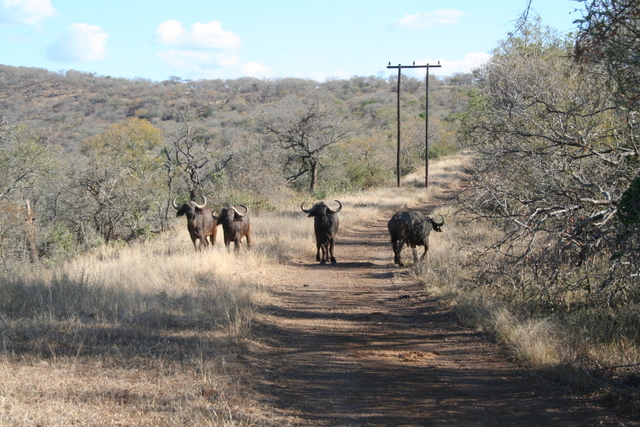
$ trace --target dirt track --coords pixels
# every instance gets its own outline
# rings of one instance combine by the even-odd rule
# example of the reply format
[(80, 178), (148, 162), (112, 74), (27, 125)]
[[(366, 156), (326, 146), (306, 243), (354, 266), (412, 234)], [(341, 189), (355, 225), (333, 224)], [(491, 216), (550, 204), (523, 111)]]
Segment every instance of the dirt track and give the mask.
[[(420, 285), (406, 277), (406, 269), (394, 266), (385, 220), (360, 229), (342, 231), (336, 248), (337, 266), (321, 266), (311, 259), (283, 267), (279, 281), (273, 285), (276, 303), (266, 309), (257, 331), (267, 348), (266, 353), (255, 359), (256, 373), (262, 379), (259, 389), (279, 414), (291, 420), (291, 424), (305, 426), (503, 426), (637, 426), (638, 422), (616, 418), (612, 413), (586, 398), (571, 395), (567, 390), (510, 363), (500, 348), (478, 333), (461, 326), (453, 313), (425, 294)], [(410, 251), (406, 250), (404, 259), (411, 260)]]

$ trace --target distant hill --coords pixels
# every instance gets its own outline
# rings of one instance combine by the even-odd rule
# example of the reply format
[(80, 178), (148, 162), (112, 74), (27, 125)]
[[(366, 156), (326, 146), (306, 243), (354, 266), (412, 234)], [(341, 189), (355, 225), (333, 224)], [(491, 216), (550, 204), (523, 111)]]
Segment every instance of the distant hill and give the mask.
[[(395, 106), (396, 78), (359, 77), (343, 80), (336, 79), (321, 83), (311, 80), (293, 78), (271, 79), (243, 78), (231, 80), (210, 80), (186, 81), (175, 79), (158, 82), (142, 79), (122, 79), (71, 70), (57, 73), (38, 68), (16, 67), (0, 65), (0, 118), (13, 124), (22, 124), (39, 133), (43, 139), (71, 149), (85, 138), (101, 132), (107, 127), (128, 117), (144, 118), (160, 128), (173, 121), (178, 110), (188, 108), (201, 127), (221, 128), (242, 122), (254, 109), (274, 102), (292, 94), (303, 94), (310, 91), (325, 91), (348, 103), (354, 113), (364, 115), (377, 108)], [(469, 82), (468, 78), (455, 76), (445, 80), (433, 79), (430, 89), (435, 100), (431, 105), (434, 115), (446, 116), (457, 108), (453, 99), (442, 95), (449, 92), (452, 84), (459, 87)], [(424, 98), (424, 81), (404, 76), (402, 90), (406, 93), (405, 114), (413, 110), (420, 111), (420, 98)]]

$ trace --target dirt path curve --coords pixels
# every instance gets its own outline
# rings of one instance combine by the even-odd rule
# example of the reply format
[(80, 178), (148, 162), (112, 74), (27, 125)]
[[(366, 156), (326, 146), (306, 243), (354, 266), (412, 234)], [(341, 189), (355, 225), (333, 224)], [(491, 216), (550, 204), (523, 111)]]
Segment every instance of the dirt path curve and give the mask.
[[(266, 347), (265, 353), (256, 360), (256, 370), (261, 382), (259, 389), (279, 414), (290, 420), (292, 425), (311, 426), (593, 426), (636, 426), (636, 422), (617, 419), (608, 411), (587, 400), (571, 396), (562, 388), (516, 367), (507, 361), (499, 349), (480, 334), (461, 326), (452, 312), (439, 306), (434, 299), (425, 294), (421, 286), (406, 277), (406, 270), (394, 266), (385, 220), (358, 229), (341, 231), (336, 250), (337, 266), (322, 266), (309, 259), (283, 267), (279, 281), (273, 285), (276, 302), (265, 311), (257, 330)], [(410, 261), (410, 250), (402, 254)]]

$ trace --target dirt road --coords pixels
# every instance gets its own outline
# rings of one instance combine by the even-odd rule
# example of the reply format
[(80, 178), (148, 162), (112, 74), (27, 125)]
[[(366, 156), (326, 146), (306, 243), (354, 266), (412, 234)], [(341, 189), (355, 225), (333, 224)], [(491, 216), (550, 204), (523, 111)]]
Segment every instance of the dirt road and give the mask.
[[(336, 248), (337, 266), (322, 266), (310, 259), (282, 267), (279, 281), (273, 285), (276, 303), (266, 309), (257, 331), (267, 349), (256, 363), (256, 372), (261, 378), (260, 390), (279, 414), (290, 420), (292, 425), (311, 426), (500, 426), (637, 426), (638, 422), (616, 418), (612, 413), (586, 398), (573, 395), (564, 388), (510, 363), (501, 349), (479, 333), (461, 326), (453, 312), (438, 305), (415, 281), (408, 278), (405, 269), (394, 266), (385, 220), (359, 229), (342, 231)], [(408, 250), (404, 259), (412, 259)]]

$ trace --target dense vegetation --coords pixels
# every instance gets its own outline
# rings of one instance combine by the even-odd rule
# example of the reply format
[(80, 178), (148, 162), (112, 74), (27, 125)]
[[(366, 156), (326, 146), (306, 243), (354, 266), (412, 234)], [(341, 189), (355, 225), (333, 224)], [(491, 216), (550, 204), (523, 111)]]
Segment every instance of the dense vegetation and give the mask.
[[(56, 73), (40, 69), (0, 66), (2, 124), (0, 130), (2, 173), (0, 180), (0, 257), (5, 269), (24, 261), (55, 260), (86, 248), (115, 240), (133, 241), (167, 229), (175, 216), (170, 202), (205, 196), (210, 204), (243, 203), (255, 211), (273, 209), (286, 196), (306, 191), (319, 198), (326, 194), (390, 184), (394, 181), (396, 152), (396, 78), (361, 77), (323, 82), (298, 79), (253, 79), (185, 81), (175, 77), (163, 82), (120, 79), (70, 71)], [(469, 75), (442, 80), (432, 78), (430, 142), (433, 157), (455, 148), (452, 118), (464, 105), (463, 87), (470, 82)], [(424, 163), (424, 80), (402, 76), (402, 172), (407, 173)]]
[(575, 35), (562, 36), (537, 21), (526, 20), (495, 49), (491, 60), (475, 72), (475, 84), (460, 127), (461, 137), (477, 154), (471, 186), (459, 198), (469, 219), (492, 225), (494, 234), (473, 259), (476, 268), (467, 289), (481, 289), (482, 297), (505, 303), (510, 314), (520, 319), (544, 319), (562, 330), (565, 352), (553, 360), (553, 365), (579, 367), (591, 380), (608, 378), (607, 387), (636, 402), (640, 392), (637, 387), (640, 333), (638, 310), (640, 304), (639, 255), (640, 203), (638, 125), (638, 43), (640, 32), (640, 6), (634, 1), (585, 0), (586, 12)]

